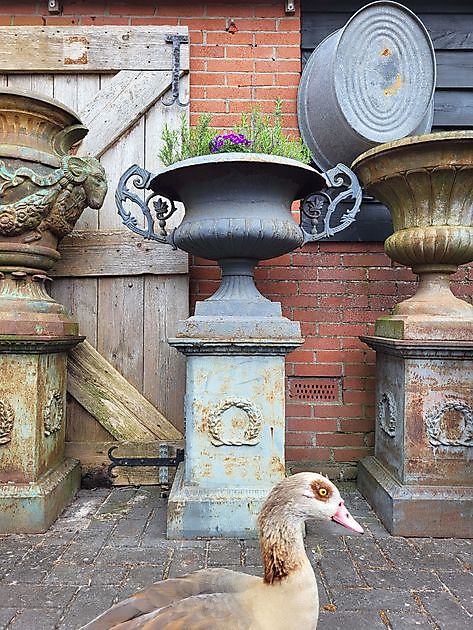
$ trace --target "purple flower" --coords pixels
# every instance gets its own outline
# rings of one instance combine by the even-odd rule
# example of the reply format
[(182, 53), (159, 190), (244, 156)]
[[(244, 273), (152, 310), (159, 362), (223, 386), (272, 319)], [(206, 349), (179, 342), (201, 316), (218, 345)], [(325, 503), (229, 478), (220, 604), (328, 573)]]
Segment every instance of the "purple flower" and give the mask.
[(234, 151), (245, 151), (252, 145), (252, 141), (246, 138), (244, 134), (237, 134), (232, 132), (228, 134), (215, 136), (210, 142), (210, 149), (211, 153), (227, 152)]

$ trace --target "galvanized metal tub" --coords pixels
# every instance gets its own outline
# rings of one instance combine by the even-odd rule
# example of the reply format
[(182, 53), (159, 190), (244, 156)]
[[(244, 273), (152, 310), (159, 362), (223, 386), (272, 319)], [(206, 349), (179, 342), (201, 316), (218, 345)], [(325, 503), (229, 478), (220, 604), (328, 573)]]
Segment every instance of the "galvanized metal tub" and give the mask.
[(394, 2), (375, 2), (364, 7), (354, 14), (344, 27), (328, 36), (313, 52), (303, 72), (298, 93), (298, 117), (302, 137), (310, 149), (317, 165), (324, 171), (339, 162), (350, 164), (360, 154), (376, 145), (411, 135), (418, 135), (430, 132), (433, 118), (433, 98), (436, 74), (434, 49), (427, 30), (417, 16), (404, 6)]

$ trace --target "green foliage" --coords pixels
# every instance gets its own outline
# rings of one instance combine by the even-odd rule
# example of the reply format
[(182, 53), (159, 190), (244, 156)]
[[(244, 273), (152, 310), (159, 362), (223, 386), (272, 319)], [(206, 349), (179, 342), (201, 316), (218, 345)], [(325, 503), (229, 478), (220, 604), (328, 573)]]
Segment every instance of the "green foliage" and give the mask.
[[(172, 130), (165, 124), (162, 135), (163, 147), (158, 155), (165, 167), (184, 159), (208, 154), (216, 152), (241, 151), (248, 151), (276, 155), (294, 159), (308, 164), (311, 158), (310, 151), (301, 139), (288, 137), (283, 133), (282, 124), (282, 112), (281, 101), (276, 101), (275, 112), (271, 115), (263, 115), (257, 107), (251, 113), (242, 115), (240, 124), (236, 128), (229, 131), (220, 131), (210, 127), (211, 121), (211, 114), (202, 114), (196, 126), (190, 128), (184, 115), (181, 119), (181, 124), (179, 130)], [(235, 145), (233, 149), (231, 144), (226, 140), (218, 151), (212, 150), (217, 136), (232, 134), (242, 134), (251, 141), (250, 145)]]

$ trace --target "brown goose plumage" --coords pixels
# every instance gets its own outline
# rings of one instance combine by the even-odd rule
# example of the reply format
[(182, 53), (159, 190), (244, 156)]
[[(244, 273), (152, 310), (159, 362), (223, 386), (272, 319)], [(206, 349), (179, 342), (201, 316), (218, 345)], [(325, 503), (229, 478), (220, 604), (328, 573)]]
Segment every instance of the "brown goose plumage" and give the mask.
[(127, 599), (117, 604), (85, 626), (82, 630), (283, 630), (291, 629), (316, 630), (318, 615), (318, 596), (315, 576), (305, 552), (302, 533), (302, 522), (309, 518), (333, 520), (355, 531), (364, 531), (346, 509), (337, 488), (324, 476), (313, 473), (299, 473), (276, 484), (265, 502), (258, 518), (264, 574), (261, 578), (225, 569), (204, 569), (179, 578), (156, 582)]

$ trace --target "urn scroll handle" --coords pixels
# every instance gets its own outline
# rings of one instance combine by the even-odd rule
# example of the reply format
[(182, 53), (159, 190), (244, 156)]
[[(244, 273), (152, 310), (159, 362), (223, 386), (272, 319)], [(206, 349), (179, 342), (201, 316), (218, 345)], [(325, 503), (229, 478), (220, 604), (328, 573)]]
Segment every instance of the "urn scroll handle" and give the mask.
[[(153, 176), (150, 172), (137, 165), (133, 165), (125, 171), (119, 180), (115, 195), (115, 199), (118, 211), (124, 225), (137, 234), (149, 240), (154, 240), (164, 244), (168, 244), (177, 249), (173, 239), (173, 232), (168, 232), (166, 228), (166, 222), (177, 210), (174, 201), (169, 199), (164, 200), (158, 193), (153, 192), (142, 198), (127, 187), (128, 181), (133, 178), (133, 185), (136, 189), (146, 190)], [(145, 217), (145, 227), (139, 227), (137, 218), (123, 205), (127, 200), (138, 205)], [(154, 228), (157, 221), (160, 233), (156, 233)], [(155, 219), (151, 213), (155, 213)]]
[[(317, 241), (323, 238), (328, 238), (345, 229), (355, 221), (362, 202), (362, 190), (357, 177), (346, 165), (340, 163), (331, 169), (322, 173), (327, 185), (325, 189), (310, 194), (301, 202), (300, 213), (301, 219), (300, 226), (304, 236), (303, 245), (309, 242)], [(338, 224), (332, 226), (332, 218), (337, 209), (338, 203), (353, 200), (352, 206), (340, 217)], [(308, 219), (311, 228), (308, 232), (303, 226), (304, 216)], [(341, 191), (336, 193), (340, 187)]]

